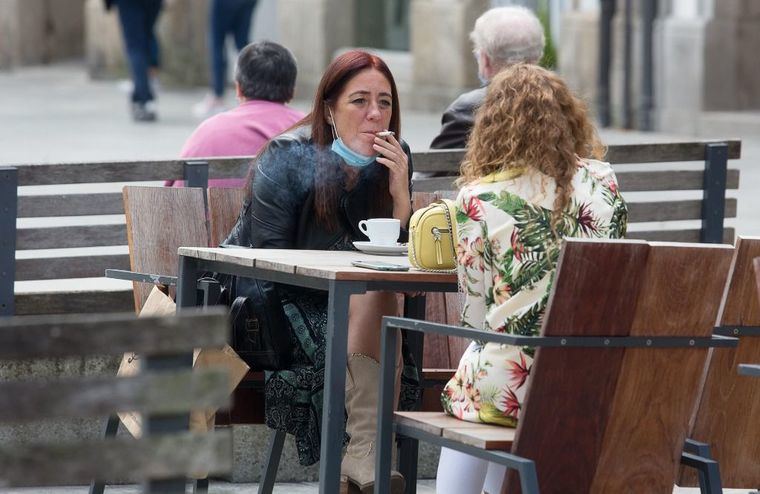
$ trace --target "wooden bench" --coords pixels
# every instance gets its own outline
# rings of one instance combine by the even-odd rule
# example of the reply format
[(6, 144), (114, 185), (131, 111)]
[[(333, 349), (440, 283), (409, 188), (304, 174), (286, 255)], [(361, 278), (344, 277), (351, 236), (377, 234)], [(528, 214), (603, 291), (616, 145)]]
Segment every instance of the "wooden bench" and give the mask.
[[(610, 145), (605, 159), (615, 167), (620, 189), (629, 205), (629, 231), (627, 238), (655, 241), (733, 243), (734, 228), (724, 228), (724, 219), (736, 217), (736, 198), (726, 198), (726, 190), (739, 189), (739, 169), (727, 169), (727, 160), (740, 158), (741, 140), (670, 143)], [(452, 190), (463, 154), (463, 150), (433, 150), (414, 154), (414, 169), (420, 172), (443, 172), (454, 176), (418, 179), (415, 183), (415, 190), (422, 192)], [(690, 198), (683, 198), (687, 191), (693, 191)], [(694, 222), (701, 222), (700, 226), (694, 227)], [(683, 162), (697, 162), (687, 166)], [(685, 227), (682, 222), (691, 220)]]
[[(736, 344), (736, 340), (711, 335), (732, 256), (732, 247), (628, 241), (590, 241), (571, 239), (565, 242), (540, 338), (508, 335), (387, 317), (383, 330), (383, 368), (380, 403), (387, 403), (392, 392), (391, 375), (395, 346), (396, 328), (460, 336), (506, 344), (538, 347), (517, 430), (450, 420), (442, 414), (396, 413), (395, 430), (400, 435), (449, 447), (509, 466), (506, 492), (625, 492), (672, 493), (679, 460), (689, 426), (689, 416), (696, 402), (709, 347)], [(390, 466), (391, 408), (380, 406), (378, 482), (382, 493)], [(709, 473), (708, 492), (720, 492), (716, 462), (685, 454), (687, 461)], [(408, 480), (416, 478), (416, 465), (399, 465)]]
[[(128, 269), (127, 238), (124, 223), (120, 183), (157, 183), (165, 179), (185, 179), (191, 185), (204, 187), (208, 178), (227, 178), (245, 176), (252, 157), (210, 159), (200, 163), (177, 160), (46, 164), (21, 164), (0, 168), (0, 315), (14, 315), (107, 312), (129, 311), (133, 301), (131, 291), (123, 285), (104, 289), (105, 283), (94, 286), (94, 278), (102, 278), (105, 268)], [(609, 147), (608, 158), (613, 164), (634, 163), (636, 171), (619, 171), (620, 186), (626, 196), (635, 191), (702, 191), (704, 198), (640, 203), (631, 199), (631, 222), (658, 221), (653, 229), (630, 233), (630, 237), (657, 240), (731, 242), (733, 229), (723, 229), (723, 219), (735, 216), (736, 199), (725, 200), (725, 190), (738, 188), (739, 170), (726, 170), (726, 159), (739, 159), (741, 143), (737, 139), (722, 144), (710, 141), (684, 143), (615, 145)], [(415, 152), (413, 158), (416, 170), (457, 172), (463, 150)], [(653, 162), (703, 161), (707, 168), (698, 170), (650, 170)], [(450, 188), (451, 179), (416, 180), (415, 187), (419, 192)], [(666, 223), (687, 218), (701, 218), (702, 228), (670, 230)], [(14, 281), (47, 286), (53, 280), (74, 280), (55, 289), (22, 286), (14, 293)], [(67, 186), (86, 184), (87, 191), (70, 193), (51, 186)], [(58, 248), (92, 248), (86, 255), (76, 255)], [(37, 226), (40, 217), (57, 222), (52, 226)], [(42, 256), (33, 256), (34, 249), (56, 249)], [(77, 285), (82, 278), (90, 285), (86, 288)], [(75, 217), (83, 224), (74, 224), (73, 219), (61, 217)]]
[[(737, 365), (744, 363), (760, 363), (760, 303), (758, 299), (757, 280), (753, 271), (753, 261), (760, 256), (760, 238), (738, 236), (731, 266), (730, 275), (723, 292), (715, 332), (724, 335), (738, 337), (738, 345), (734, 348), (717, 348), (713, 350), (704, 374), (701, 397), (693, 412), (689, 437), (709, 446), (709, 454), (720, 463), (722, 484), (730, 488), (758, 488), (760, 484), (760, 424), (757, 413), (760, 408), (760, 381), (739, 375)], [(687, 486), (696, 485), (697, 479), (693, 472), (684, 469), (678, 485)]]
[(190, 371), (193, 348), (217, 348), (226, 342), (227, 316), (219, 311), (202, 313), (184, 312), (178, 317), (137, 319), (134, 315), (112, 314), (108, 315), (46, 316), (0, 319), (0, 360), (31, 363), (42, 359), (110, 355), (134, 351), (142, 356), (142, 371), (134, 377), (97, 376), (79, 377), (50, 376), (44, 379), (7, 380), (0, 383), (0, 423), (29, 423), (54, 419), (77, 419), (102, 416), (119, 412), (140, 411), (145, 417), (142, 438), (64, 441), (51, 438), (44, 442), (4, 441), (0, 448), (0, 483), (5, 487), (51, 486), (116, 480), (146, 481), (145, 492), (185, 493), (185, 478), (198, 471), (208, 471), (217, 474), (229, 473), (232, 465), (232, 443), (229, 431), (199, 435), (187, 433), (188, 415), (191, 410), (228, 405), (226, 370)]

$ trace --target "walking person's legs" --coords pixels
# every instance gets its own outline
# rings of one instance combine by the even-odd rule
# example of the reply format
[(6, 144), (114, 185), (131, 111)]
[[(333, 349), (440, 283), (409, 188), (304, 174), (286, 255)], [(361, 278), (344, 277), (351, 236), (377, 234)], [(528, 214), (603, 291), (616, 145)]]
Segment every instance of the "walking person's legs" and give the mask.
[(131, 0), (117, 0), (116, 3), (123, 36), (133, 82), (133, 89), (131, 97), (133, 118), (138, 121), (150, 121), (155, 120), (155, 113), (151, 112), (146, 108), (146, 104), (153, 99), (148, 80), (148, 66), (149, 38), (145, 29), (146, 17), (145, 4), (141, 1), (136, 2)]
[(249, 42), (249, 37), (253, 14), (255, 8), (257, 4), (257, 0), (238, 0), (237, 10), (232, 28), (232, 32), (234, 39), (236, 48), (238, 52), (244, 48)]
[(214, 96), (221, 99), (224, 93), (225, 76), (227, 65), (225, 42), (228, 29), (233, 22), (233, 13), (229, 8), (229, 2), (226, 0), (212, 0), (209, 7), (210, 8), (209, 17), (210, 21), (209, 42), (211, 69), (211, 83)]
[[(148, 58), (149, 76), (155, 79), (155, 72), (160, 66), (160, 46), (155, 31), (155, 26), (159, 15), (163, 6), (163, 0), (148, 0), (146, 7), (146, 28), (148, 35), (149, 42), (148, 47)], [(155, 87), (150, 89), (155, 91)]]

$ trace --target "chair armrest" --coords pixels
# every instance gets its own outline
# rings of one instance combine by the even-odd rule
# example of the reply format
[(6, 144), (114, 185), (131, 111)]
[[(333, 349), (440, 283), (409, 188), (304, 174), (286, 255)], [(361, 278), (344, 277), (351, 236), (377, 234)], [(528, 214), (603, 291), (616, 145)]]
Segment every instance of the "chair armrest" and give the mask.
[(741, 375), (747, 376), (760, 377), (760, 365), (754, 364), (738, 364), (738, 373)]
[(177, 277), (135, 272), (131, 271), (114, 269), (105, 269), (105, 277), (153, 284), (157, 284), (169, 286), (177, 285)]
[[(491, 342), (515, 346), (538, 347), (593, 348), (685, 348), (737, 347), (738, 342), (737, 338), (713, 334), (709, 337), (645, 336), (530, 336), (506, 334), (438, 323), (427, 322), (413, 319), (384, 316), (382, 333), (386, 334), (386, 327), (410, 331), (429, 332), (451, 336), (467, 338), (480, 341)], [(577, 328), (580, 333), (583, 328)]]

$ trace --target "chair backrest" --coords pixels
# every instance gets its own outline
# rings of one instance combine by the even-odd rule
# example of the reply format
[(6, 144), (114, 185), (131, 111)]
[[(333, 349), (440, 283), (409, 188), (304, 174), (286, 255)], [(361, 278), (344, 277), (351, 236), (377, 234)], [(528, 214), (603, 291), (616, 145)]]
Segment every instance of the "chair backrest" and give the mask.
[(246, 195), (246, 189), (242, 188), (212, 188), (208, 188), (209, 225), (211, 246), (218, 246), (228, 235), (235, 224), (241, 211)]
[[(760, 363), (760, 336), (740, 335), (738, 346), (734, 348), (717, 348), (712, 350), (704, 380), (703, 392), (694, 416), (690, 438), (710, 444), (712, 456), (719, 462), (723, 485), (732, 488), (757, 488), (760, 484), (760, 468), (757, 461), (760, 456), (760, 428), (757, 423), (760, 412), (760, 380), (738, 375), (736, 366), (741, 363)], [(760, 326), (760, 303), (758, 299), (757, 280), (753, 271), (753, 262), (760, 254), (760, 238), (738, 237), (729, 278), (725, 286), (718, 318), (718, 326)], [(696, 485), (696, 476), (684, 469), (681, 485)]]
[[(591, 493), (626, 492), (671, 493), (675, 482), (681, 449), (687, 433), (689, 415), (696, 401), (702, 372), (707, 356), (706, 348), (543, 348), (537, 350), (512, 452), (535, 461), (542, 493), (586, 492)], [(689, 244), (650, 244), (634, 241), (585, 241), (569, 239), (563, 250), (541, 334), (549, 336), (710, 336), (732, 255), (732, 247)], [(508, 493), (519, 492), (519, 483), (511, 472), (508, 479)]]
[[(177, 276), (178, 262), (177, 249), (181, 246), (196, 246), (208, 247), (209, 241), (203, 193), (203, 189), (136, 186), (126, 186), (123, 190), (123, 197), (126, 220), (131, 271), (172, 276)], [(151, 289), (150, 284), (134, 282), (134, 296), (135, 310), (139, 312)]]
[[(49, 376), (43, 379), (7, 380), (0, 383), (0, 423), (31, 423), (56, 419), (97, 418), (123, 412), (139, 411), (147, 416), (149, 425), (152, 417), (171, 418), (184, 422), (190, 410), (228, 405), (228, 373), (224, 369), (190, 370), (193, 348), (217, 348), (225, 343), (228, 323), (226, 315), (221, 311), (185, 312), (175, 317), (138, 319), (134, 315), (36, 316), (0, 319), (0, 361), (26, 362), (30, 366), (41, 359), (121, 354), (126, 351), (139, 352), (143, 368), (137, 375), (128, 377), (104, 376), (71, 377)], [(194, 472), (207, 469), (212, 473), (229, 473), (232, 463), (231, 436), (226, 432), (197, 435), (181, 431), (154, 433), (149, 426), (140, 439), (61, 440), (55, 435), (45, 441), (31, 441), (23, 435), (18, 441), (4, 440), (0, 446), (0, 486), (9, 487), (85, 484), (92, 480), (101, 481), (126, 480), (130, 481), (159, 480), (190, 476)], [(178, 364), (170, 369), (167, 358)], [(150, 369), (162, 364), (160, 372)]]

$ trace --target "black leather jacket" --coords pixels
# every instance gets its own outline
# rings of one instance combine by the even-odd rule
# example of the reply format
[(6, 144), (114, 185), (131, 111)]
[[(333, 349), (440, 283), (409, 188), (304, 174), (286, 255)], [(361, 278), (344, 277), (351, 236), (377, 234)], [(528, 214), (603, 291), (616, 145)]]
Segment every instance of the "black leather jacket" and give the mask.
[[(271, 248), (328, 250), (343, 242), (368, 239), (358, 228), (358, 222), (369, 217), (372, 184), (384, 170), (384, 166), (376, 162), (362, 169), (356, 185), (349, 191), (344, 191), (340, 197), (338, 228), (331, 232), (316, 220), (314, 178), (317, 158), (340, 160), (338, 156), (328, 149), (319, 149), (311, 143), (311, 127), (305, 126), (277, 137), (271, 141), (258, 160), (251, 200), (245, 204), (236, 224), (223, 244), (260, 248)], [(412, 159), (408, 144), (401, 142), (409, 160), (410, 194), (411, 190)], [(388, 217), (392, 216), (392, 205), (388, 204), (386, 209), (381, 216)], [(406, 241), (404, 228), (400, 241)]]
[(482, 87), (461, 95), (447, 108), (442, 117), (442, 126), (439, 135), (434, 138), (430, 145), (431, 149), (458, 149), (466, 147), (467, 140), (474, 124), (474, 119), (475, 113), (479, 106), (483, 103), (487, 91), (487, 87)]

